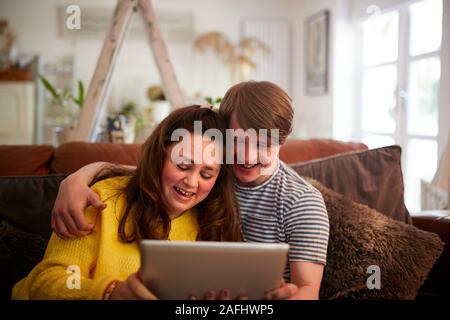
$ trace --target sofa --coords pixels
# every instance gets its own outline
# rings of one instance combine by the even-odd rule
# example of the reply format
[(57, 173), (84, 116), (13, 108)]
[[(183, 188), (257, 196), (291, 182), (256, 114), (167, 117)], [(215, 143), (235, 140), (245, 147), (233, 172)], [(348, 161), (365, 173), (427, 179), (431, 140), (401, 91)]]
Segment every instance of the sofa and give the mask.
[[(134, 165), (138, 162), (140, 149), (141, 145), (137, 144), (85, 143), (76, 141), (64, 144), (56, 148), (48, 145), (40, 145), (32, 146), (24, 145), (20, 146), (0, 145), (0, 176), (27, 176), (57, 174), (67, 174), (75, 171), (85, 165), (97, 161), (105, 161), (129, 165)], [(280, 151), (280, 158), (287, 163), (296, 163), (329, 156), (335, 154), (353, 151), (363, 150), (367, 150), (367, 146), (361, 143), (345, 142), (323, 139), (312, 139), (310, 140), (288, 140)]]
[[(288, 140), (280, 151), (280, 158), (294, 170), (314, 184), (323, 194), (330, 217), (330, 229), (335, 228), (331, 233), (329, 249), (330, 261), (327, 265), (320, 298), (333, 299), (384, 299), (388, 298), (401, 299), (450, 298), (450, 292), (450, 222), (449, 217), (410, 215), (404, 204), (400, 146), (394, 146), (369, 151), (365, 144), (320, 139), (306, 140)], [(60, 182), (69, 174), (90, 162), (105, 161), (121, 164), (136, 165), (139, 159), (140, 145), (100, 143), (71, 142), (55, 148), (48, 146), (0, 146), (0, 299), (8, 299), (13, 284), (28, 273), (41, 258), (51, 232), (50, 223), (50, 213)], [(357, 261), (380, 261), (380, 265), (389, 272), (386, 276), (386, 286), (377, 292), (365, 288), (366, 270), (348, 259), (348, 256)], [(405, 282), (401, 272), (413, 278)], [(345, 270), (350, 270), (349, 275), (343, 275)], [(398, 261), (400, 255), (404, 261)]]

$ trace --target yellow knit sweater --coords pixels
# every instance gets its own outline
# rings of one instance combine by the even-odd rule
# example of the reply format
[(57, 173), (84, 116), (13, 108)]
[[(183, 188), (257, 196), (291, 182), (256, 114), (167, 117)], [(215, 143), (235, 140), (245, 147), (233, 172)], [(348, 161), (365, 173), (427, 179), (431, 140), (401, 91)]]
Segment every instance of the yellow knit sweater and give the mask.
[[(119, 240), (118, 229), (120, 218), (123, 214), (126, 203), (123, 195), (116, 191), (127, 182), (127, 178), (121, 177), (116, 177), (101, 181), (92, 186), (93, 190), (99, 193), (100, 199), (108, 206), (100, 213), (92, 207), (87, 208), (85, 212), (86, 218), (95, 224), (93, 232), (88, 236), (66, 240), (61, 240), (57, 235), (52, 234), (42, 262), (35, 266), (28, 276), (20, 281), (13, 287), (12, 299), (102, 299), (105, 290), (110, 283), (115, 280), (125, 280), (140, 268), (140, 253), (137, 243), (124, 243)], [(175, 219), (171, 220), (170, 240), (195, 240), (198, 232), (198, 226), (195, 209), (191, 209)], [(79, 289), (75, 284), (73, 270), (78, 270), (78, 266), (80, 273)]]

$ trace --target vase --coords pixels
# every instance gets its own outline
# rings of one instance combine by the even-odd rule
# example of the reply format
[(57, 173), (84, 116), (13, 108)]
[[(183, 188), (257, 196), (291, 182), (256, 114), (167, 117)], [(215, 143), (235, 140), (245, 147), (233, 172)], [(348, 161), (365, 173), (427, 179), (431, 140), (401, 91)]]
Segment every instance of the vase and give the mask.
[(165, 100), (160, 100), (162, 101), (154, 101), (153, 104), (153, 120), (157, 123), (161, 122), (162, 120), (170, 114), (171, 110), (171, 106), (169, 101)]
[(57, 133), (57, 137), (58, 145), (73, 141), (73, 139), (75, 131), (74, 127), (62, 127), (60, 131)]
[(48, 103), (45, 109), (44, 118), (44, 125), (48, 130), (46, 131), (50, 132), (51, 136), (46, 138), (47, 143), (54, 145), (56, 147), (63, 143), (71, 141), (73, 137), (74, 129), (77, 124), (79, 110), (76, 105), (72, 104), (62, 106), (56, 103)]
[(123, 125), (124, 137), (124, 143), (130, 144), (134, 143), (135, 139), (136, 131), (136, 118), (135, 118), (131, 116), (127, 116), (129, 117), (125, 117), (124, 126)]

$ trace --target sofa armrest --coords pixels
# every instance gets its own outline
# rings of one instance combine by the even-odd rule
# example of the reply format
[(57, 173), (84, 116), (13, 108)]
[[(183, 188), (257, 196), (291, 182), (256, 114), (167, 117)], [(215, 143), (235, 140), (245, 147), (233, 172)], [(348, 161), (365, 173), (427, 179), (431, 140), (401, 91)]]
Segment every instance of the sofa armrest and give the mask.
[(450, 211), (425, 211), (417, 213), (410, 213), (411, 217), (412, 217), (413, 225), (420, 229), (431, 232), (437, 233), (444, 242), (448, 245), (450, 245)]
[(413, 225), (420, 229), (438, 234), (445, 243), (444, 251), (431, 270), (427, 282), (424, 287), (424, 292), (428, 291), (441, 296), (450, 296), (450, 211), (425, 211), (423, 212), (411, 214)]

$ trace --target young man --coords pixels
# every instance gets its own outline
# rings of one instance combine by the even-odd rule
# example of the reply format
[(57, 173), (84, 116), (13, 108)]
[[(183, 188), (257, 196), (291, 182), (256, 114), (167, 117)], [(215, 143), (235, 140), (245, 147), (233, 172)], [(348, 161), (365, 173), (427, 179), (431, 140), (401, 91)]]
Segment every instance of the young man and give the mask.
[[(242, 232), (245, 240), (251, 242), (288, 243), (290, 247), (284, 278), (289, 282), (271, 292), (267, 293), (266, 298), (273, 299), (318, 299), (327, 252), (329, 225), (327, 212), (320, 192), (305, 181), (278, 158), (279, 150), (292, 130), (293, 112), (291, 100), (287, 93), (273, 83), (249, 81), (238, 84), (229, 89), (223, 99), (219, 111), (226, 119), (230, 129), (242, 133), (235, 136), (243, 148), (235, 148), (233, 168), (236, 179), (235, 190), (239, 205)], [(94, 176), (104, 164), (96, 163), (82, 168), (62, 182), (52, 214), (52, 227), (60, 236), (67, 237), (87, 235), (93, 227), (85, 222), (83, 213), (85, 206), (92, 205), (101, 211), (104, 207), (98, 197), (88, 186)], [(264, 139), (263, 134), (257, 134), (257, 143), (241, 132), (253, 129), (260, 133), (278, 131), (276, 139)]]

